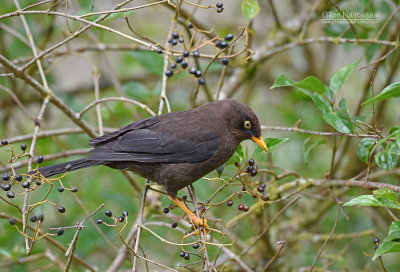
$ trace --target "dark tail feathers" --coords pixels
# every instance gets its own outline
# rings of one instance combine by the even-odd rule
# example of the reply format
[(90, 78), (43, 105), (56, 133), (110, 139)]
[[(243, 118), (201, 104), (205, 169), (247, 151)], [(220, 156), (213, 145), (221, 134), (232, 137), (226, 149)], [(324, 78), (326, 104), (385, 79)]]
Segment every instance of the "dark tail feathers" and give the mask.
[[(47, 166), (39, 168), (38, 170), (42, 176), (46, 177), (50, 177), (55, 175), (64, 173), (68, 171), (72, 171), (76, 170), (93, 166), (99, 165), (102, 163), (98, 161), (89, 161), (85, 159), (78, 159), (80, 160), (75, 160), (61, 163)], [(35, 174), (38, 172), (35, 170), (28, 173), (29, 174)]]

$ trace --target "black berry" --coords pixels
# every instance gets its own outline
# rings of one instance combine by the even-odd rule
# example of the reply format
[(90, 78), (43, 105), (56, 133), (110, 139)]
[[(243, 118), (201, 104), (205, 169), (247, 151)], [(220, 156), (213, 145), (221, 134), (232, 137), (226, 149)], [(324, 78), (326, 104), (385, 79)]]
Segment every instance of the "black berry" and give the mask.
[(169, 213), (169, 209), (167, 208), (163, 208), (163, 213), (165, 214)]
[(60, 193), (64, 191), (64, 187), (62, 186), (61, 185), (58, 189), (58, 193), (59, 191)]
[(252, 173), (250, 172), (255, 169), (254, 168), (253, 166), (249, 166), (246, 170), (247, 173)]
[(181, 43), (183, 43), (183, 41), (184, 41), (182, 37), (179, 37), (178, 41)]
[(63, 235), (64, 231), (65, 230), (61, 227), (60, 226), (57, 230), (56, 234), (58, 235), (56, 236), (60, 236)]
[(103, 220), (99, 219), (96, 221), (96, 224), (102, 224), (103, 222)]
[(187, 25), (187, 26), (189, 29), (193, 28), (193, 23), (192, 22), (188, 22)]
[(194, 74), (194, 75), (196, 78), (200, 78), (202, 75), (202, 71), (201, 70), (197, 70)]
[(8, 181), (10, 179), (10, 175), (9, 177), (8, 173), (4, 173), (2, 177), (2, 178), (4, 181)]
[(112, 216), (112, 212), (109, 210), (105, 210), (105, 214), (106, 216), (111, 217)]
[(191, 74), (195, 74), (197, 70), (195, 69), (197, 68), (194, 67), (190, 68), (189, 73)]
[(41, 222), (43, 222), (44, 218), (44, 216), (41, 212), (37, 217), (37, 220)]
[(233, 205), (233, 201), (232, 200), (228, 200), (227, 205), (229, 207), (231, 207)]
[(7, 194), (6, 194), (9, 199), (10, 197), (10, 199), (15, 197), (15, 193), (11, 192), (7, 192)]
[(158, 46), (155, 50), (158, 54), (162, 54), (163, 52), (161, 48), (159, 47)]
[(171, 43), (172, 46), (173, 44), (173, 46), (177, 45), (178, 41), (174, 39), (173, 39)]
[(42, 156), (41, 154), (38, 158), (38, 164), (41, 164), (44, 160), (43, 154)]
[(206, 80), (203, 78), (199, 78), (198, 80), (198, 84), (201, 85), (205, 85), (206, 84)]
[(240, 164), (237, 160), (235, 163), (236, 168), (237, 167), (241, 166), (240, 165)]
[(22, 183), (22, 187), (25, 188), (29, 188), (30, 187), (30, 183), (28, 181), (24, 181), (26, 182)]
[(36, 184), (38, 186), (42, 185), (42, 183), (39, 179), (38, 181), (37, 179)]
[(186, 251), (184, 257), (185, 260), (189, 260), (190, 258), (190, 256)]
[(61, 213), (65, 213), (66, 209), (65, 208), (61, 206), (61, 207), (58, 208), (58, 212)]
[(233, 39), (233, 35), (229, 33), (230, 34), (227, 34), (224, 38), (225, 41), (231, 41)]
[(229, 61), (228, 58), (224, 57), (221, 59), (223, 65), (228, 65)]
[(183, 258), (185, 256), (185, 252), (183, 251), (181, 251), (179, 255), (181, 255), (179, 256)]
[(188, 57), (189, 55), (189, 53), (186, 49), (183, 53), (183, 57)]
[(6, 140), (1, 140), (1, 145), (7, 145), (8, 143), (8, 141)]
[(222, 8), (223, 7), (223, 3), (222, 2), (218, 2), (217, 4), (216, 2), (216, 7), (218, 8)]
[(71, 192), (76, 193), (74, 192), (78, 192), (78, 187), (72, 187), (71, 190)]
[(21, 148), (22, 151), (25, 151), (27, 149), (27, 145), (25, 144), (21, 144), (20, 148)]
[(123, 209), (122, 214), (125, 218), (126, 217), (128, 216), (128, 211), (124, 210)]
[(125, 217), (121, 216), (119, 217), (118, 218), (119, 223), (120, 222), (124, 222), (124, 218)]
[(270, 198), (266, 195), (264, 195), (260, 198), (264, 201), (268, 201), (269, 199)]
[(225, 8), (218, 8), (216, 9), (217, 13), (222, 13), (224, 9)]
[(265, 184), (262, 184), (258, 186), (257, 189), (258, 192), (263, 193), (265, 189)]
[(183, 56), (178, 56), (176, 59), (176, 60), (177, 63), (181, 63), (183, 60), (184, 59)]
[(173, 75), (173, 71), (169, 70), (167, 70), (166, 69), (165, 74), (167, 77), (172, 77)]
[(171, 35), (173, 39), (178, 39), (179, 38), (179, 34), (176, 32), (172, 32), (172, 35)]
[(171, 69), (175, 69), (177, 66), (177, 64), (175, 63), (171, 63), (170, 65)]
[(181, 67), (184, 69), (187, 68), (188, 64), (186, 61), (182, 61), (181, 63)]
[(254, 160), (253, 159), (249, 159), (248, 163), (250, 167), (251, 166), (254, 166)]
[(244, 205), (243, 204), (239, 204), (238, 206), (238, 210), (243, 211), (244, 209)]
[(219, 47), (223, 49), (224, 48), (228, 47), (229, 43), (228, 45), (228, 42), (224, 41), (222, 41), (221, 40), (220, 45)]
[(67, 164), (65, 167), (65, 171), (67, 172), (71, 170), (72, 169), (72, 165), (71, 164)]
[(167, 41), (168, 43), (172, 43), (173, 39), (171, 38), (170, 37)]
[(37, 160), (38, 164), (41, 164), (44, 160), (44, 159), (43, 155), (40, 155)]
[(6, 184), (2, 186), (2, 189), (5, 191), (9, 191), (11, 189), (11, 185), (10, 184)]
[(379, 244), (380, 240), (379, 242), (379, 238), (375, 237), (377, 238), (374, 238), (373, 242), (376, 244)]
[(20, 182), (21, 180), (22, 182), (22, 178), (23, 179), (21, 175), (16, 175), (15, 178), (15, 180)]
[(195, 244), (194, 245), (193, 243), (192, 248), (197, 249), (199, 248), (199, 244), (197, 243)]
[(239, 192), (237, 196), (240, 198), (244, 195), (243, 194), (242, 192)]
[(15, 222), (15, 218), (10, 218), (9, 220), (9, 224), (14, 225), (15, 225), (16, 221)]
[(221, 48), (221, 42), (222, 41), (218, 40), (214, 43), (217, 48)]
[(172, 229), (173, 228), (176, 228), (178, 226), (177, 222), (175, 222), (171, 224)]
[(253, 177), (257, 175), (257, 171), (258, 170), (254, 169), (250, 172), (251, 177)]
[(197, 58), (201, 56), (200, 55), (199, 50), (198, 52), (197, 50), (193, 52), (193, 57)]
[(249, 208), (248, 206), (244, 206), (243, 211), (246, 212), (250, 209)]
[(37, 219), (36, 215), (33, 214), (30, 218), (31, 223), (32, 222), (36, 222), (37, 220)]

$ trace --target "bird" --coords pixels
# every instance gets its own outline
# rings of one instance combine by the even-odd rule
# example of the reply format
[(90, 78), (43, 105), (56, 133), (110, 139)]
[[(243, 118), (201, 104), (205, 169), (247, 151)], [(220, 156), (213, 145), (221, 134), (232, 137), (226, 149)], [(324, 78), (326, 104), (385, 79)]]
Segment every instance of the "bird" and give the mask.
[(252, 140), (267, 152), (267, 147), (261, 135), (261, 125), (255, 113), (246, 105), (236, 100), (227, 99), (208, 103), (199, 107), (184, 111), (177, 111), (155, 116), (132, 123), (115, 131), (90, 140), (88, 144), (93, 147), (84, 158), (42, 167), (27, 173), (36, 176), (49, 177), (67, 172), (89, 167), (102, 165), (117, 169), (131, 171), (164, 187), (169, 198), (188, 214), (192, 222), (198, 226), (208, 227), (207, 222), (204, 218), (199, 218), (177, 198), (177, 191), (191, 184), (228, 161), (242, 141), (248, 139)]

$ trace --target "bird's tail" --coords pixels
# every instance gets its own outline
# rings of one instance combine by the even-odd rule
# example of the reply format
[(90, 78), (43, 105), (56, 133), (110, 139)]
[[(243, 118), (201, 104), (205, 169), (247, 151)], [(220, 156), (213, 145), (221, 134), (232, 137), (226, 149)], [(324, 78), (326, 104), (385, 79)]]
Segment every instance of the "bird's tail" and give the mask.
[(37, 170), (30, 171), (28, 174), (33, 175), (37, 173), (38, 170), (43, 177), (49, 177), (67, 172), (76, 170), (93, 166), (101, 164), (101, 162), (99, 161), (89, 161), (85, 159), (77, 159), (79, 160), (75, 160), (61, 163), (42, 167)]

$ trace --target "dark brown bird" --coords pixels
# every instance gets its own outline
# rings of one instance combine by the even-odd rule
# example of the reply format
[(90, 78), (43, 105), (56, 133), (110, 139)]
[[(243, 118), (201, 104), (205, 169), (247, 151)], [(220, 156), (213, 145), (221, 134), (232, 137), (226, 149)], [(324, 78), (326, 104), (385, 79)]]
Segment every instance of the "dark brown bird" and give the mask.
[[(183, 204), (176, 197), (177, 191), (189, 185), (223, 164), (232, 156), (240, 142), (250, 138), (267, 151), (266, 145), (261, 136), (261, 130), (259, 120), (253, 111), (243, 103), (233, 100), (223, 100), (205, 105), (191, 110), (169, 113), (135, 122), (111, 133), (93, 139), (88, 142), (93, 148), (85, 158), (48, 166), (37, 169), (43, 177), (48, 177), (70, 171), (92, 166), (103, 165), (117, 169), (122, 169), (134, 172), (165, 187), (169, 197), (190, 216), (194, 224), (207, 226), (206, 222), (198, 218)], [(34, 170), (31, 174), (38, 174)]]

